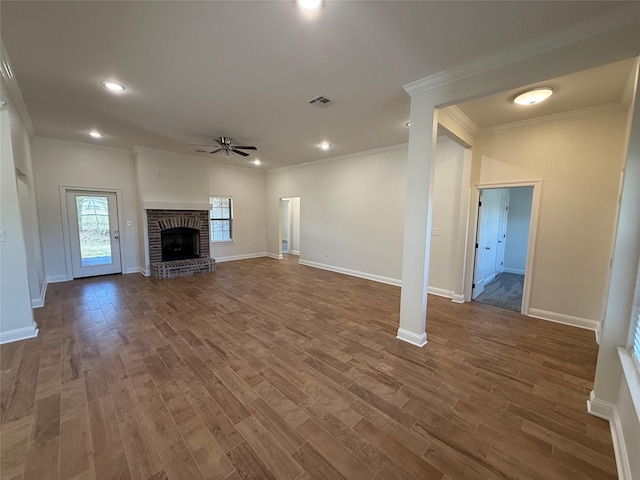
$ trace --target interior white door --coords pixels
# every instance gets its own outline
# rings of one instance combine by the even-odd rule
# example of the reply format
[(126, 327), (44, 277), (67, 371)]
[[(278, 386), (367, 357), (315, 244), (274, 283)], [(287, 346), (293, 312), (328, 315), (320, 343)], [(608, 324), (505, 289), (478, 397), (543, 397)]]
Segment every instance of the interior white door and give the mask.
[(117, 198), (115, 193), (75, 191), (67, 191), (66, 196), (70, 246), (73, 278), (119, 273), (121, 272), (121, 262), (119, 234), (119, 226), (117, 212)]
[(506, 242), (506, 235), (508, 220), (509, 197), (506, 195), (502, 195), (500, 201), (500, 209), (497, 242), (496, 260), (495, 271), (498, 273), (504, 273), (504, 262)]

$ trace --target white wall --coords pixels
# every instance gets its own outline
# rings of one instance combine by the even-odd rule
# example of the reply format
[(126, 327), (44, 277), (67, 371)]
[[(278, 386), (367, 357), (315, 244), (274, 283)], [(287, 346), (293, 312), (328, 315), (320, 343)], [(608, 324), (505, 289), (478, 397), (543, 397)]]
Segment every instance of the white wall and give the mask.
[(504, 270), (508, 273), (513, 273), (524, 274), (526, 265), (527, 250), (529, 233), (532, 202), (533, 187), (517, 187), (509, 189), (510, 193), (510, 198), (504, 261)]
[(43, 297), (45, 285), (45, 278), (40, 237), (32, 161), (31, 140), (20, 117), (11, 103), (10, 107), (11, 135), (14, 162), (17, 176), (18, 200), (21, 214), (23, 231), (27, 256), (27, 269), (31, 299), (34, 306), (42, 306), (44, 301)]
[(542, 179), (542, 191), (532, 283), (530, 308), (597, 321), (602, 319), (607, 286), (620, 174), (624, 158), (626, 117), (623, 113), (613, 113), (478, 137), (474, 149), (474, 162), (481, 162), (479, 183), (510, 182)]
[(29, 286), (27, 256), (16, 179), (16, 164), (13, 159), (18, 157), (12, 146), (12, 130), (24, 130), (6, 90), (4, 81), (0, 93), (3, 101), (7, 102), (7, 107), (0, 111), (0, 228), (5, 234), (5, 241), (0, 242), (0, 342), (16, 340), (38, 334), (34, 323)]
[(279, 222), (279, 198), (300, 197), (300, 261), (329, 268), (358, 273), (397, 284), (401, 274), (403, 218), (405, 198), (406, 166), (406, 146), (367, 152), (332, 161), (267, 171), (267, 250), (275, 256), (278, 252)]
[(467, 209), (468, 205), (462, 201), (461, 191), (464, 174), (464, 148), (446, 137), (439, 137), (437, 141), (434, 171), (432, 226), (432, 231), (436, 230), (438, 235), (432, 235), (431, 246), (431, 260), (429, 270), (429, 292), (452, 297), (456, 291), (457, 272), (453, 266), (460, 263), (456, 240), (460, 235), (464, 235), (466, 231), (460, 232), (461, 225), (459, 219), (461, 208)]
[(235, 258), (244, 258), (254, 256), (263, 256), (266, 252), (266, 207), (265, 203), (266, 191), (266, 176), (264, 171), (257, 169), (212, 165), (208, 166), (208, 191), (210, 195), (229, 196), (233, 198), (234, 217), (233, 222), (233, 243), (211, 243), (211, 256), (218, 261), (231, 260)]
[[(120, 190), (123, 218), (119, 218), (123, 272), (136, 271), (139, 265), (137, 196), (132, 156), (129, 150), (110, 148), (38, 137), (33, 142), (33, 161), (37, 192), (37, 199), (46, 276), (48, 281), (63, 281), (73, 274), (66, 269), (60, 187), (88, 188)], [(125, 226), (127, 221), (131, 221), (131, 226)]]

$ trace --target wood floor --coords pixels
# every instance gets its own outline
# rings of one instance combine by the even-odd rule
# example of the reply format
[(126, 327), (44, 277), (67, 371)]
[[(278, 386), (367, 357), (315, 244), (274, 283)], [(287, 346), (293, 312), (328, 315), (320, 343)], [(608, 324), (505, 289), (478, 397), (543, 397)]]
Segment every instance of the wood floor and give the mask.
[(459, 305), (438, 297), (430, 297), (427, 325), (429, 344), (421, 349), (397, 340), (399, 288), (267, 258), (221, 263), (215, 273), (158, 281), (138, 275), (108, 276), (49, 285), (45, 307), (35, 311), (41, 334), (37, 338), (1, 346), (1, 472), (3, 480), (94, 479), (174, 480), (225, 479), (291, 480), (370, 479), (546, 479), (617, 478), (608, 423), (586, 413), (586, 402), (593, 380), (597, 349), (592, 332), (538, 320), (475, 303)]

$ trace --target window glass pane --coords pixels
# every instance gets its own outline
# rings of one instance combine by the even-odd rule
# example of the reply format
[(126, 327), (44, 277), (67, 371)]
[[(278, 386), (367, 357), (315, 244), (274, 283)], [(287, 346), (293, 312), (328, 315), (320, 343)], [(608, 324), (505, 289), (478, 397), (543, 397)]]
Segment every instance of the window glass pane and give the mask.
[(77, 195), (76, 200), (80, 245), (81, 261), (83, 267), (87, 266), (112, 264), (108, 203), (108, 198), (100, 196), (91, 196)]
[(232, 201), (231, 197), (210, 197), (211, 208), (210, 212), (211, 226), (211, 235), (212, 241), (232, 241), (232, 220), (233, 216)]

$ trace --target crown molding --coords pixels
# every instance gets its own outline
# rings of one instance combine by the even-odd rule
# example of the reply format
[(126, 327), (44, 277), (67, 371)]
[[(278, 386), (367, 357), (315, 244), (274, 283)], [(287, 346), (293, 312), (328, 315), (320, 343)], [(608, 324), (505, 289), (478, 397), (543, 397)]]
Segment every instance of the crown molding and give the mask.
[(628, 106), (622, 102), (615, 102), (613, 103), (580, 109), (526, 120), (488, 127), (480, 129), (476, 136), (483, 136), (500, 134), (534, 127), (553, 124), (597, 116), (625, 112)]
[(578, 42), (614, 29), (624, 27), (638, 21), (640, 8), (636, 2), (579, 25), (573, 28), (507, 49), (499, 53), (478, 58), (466, 63), (461, 64), (407, 84), (402, 87), (411, 96), (425, 92), (483, 72), (492, 70), (533, 56)]
[(481, 130), (479, 126), (456, 105), (452, 105), (441, 109), (449, 116), (449, 117), (459, 124), (462, 128), (466, 130), (474, 136), (476, 136)]
[(0, 52), (1, 56), (0, 69), (0, 73), (7, 87), (8, 93), (25, 127), (30, 138), (35, 138), (35, 131), (29, 114), (11, 65), (9, 57), (1, 38), (0, 40)]
[(399, 150), (408, 148), (408, 143), (400, 144), (377, 148), (359, 152), (312, 161), (280, 167), (267, 170), (267, 172), (273, 172), (314, 165), (357, 158), (369, 155)]

